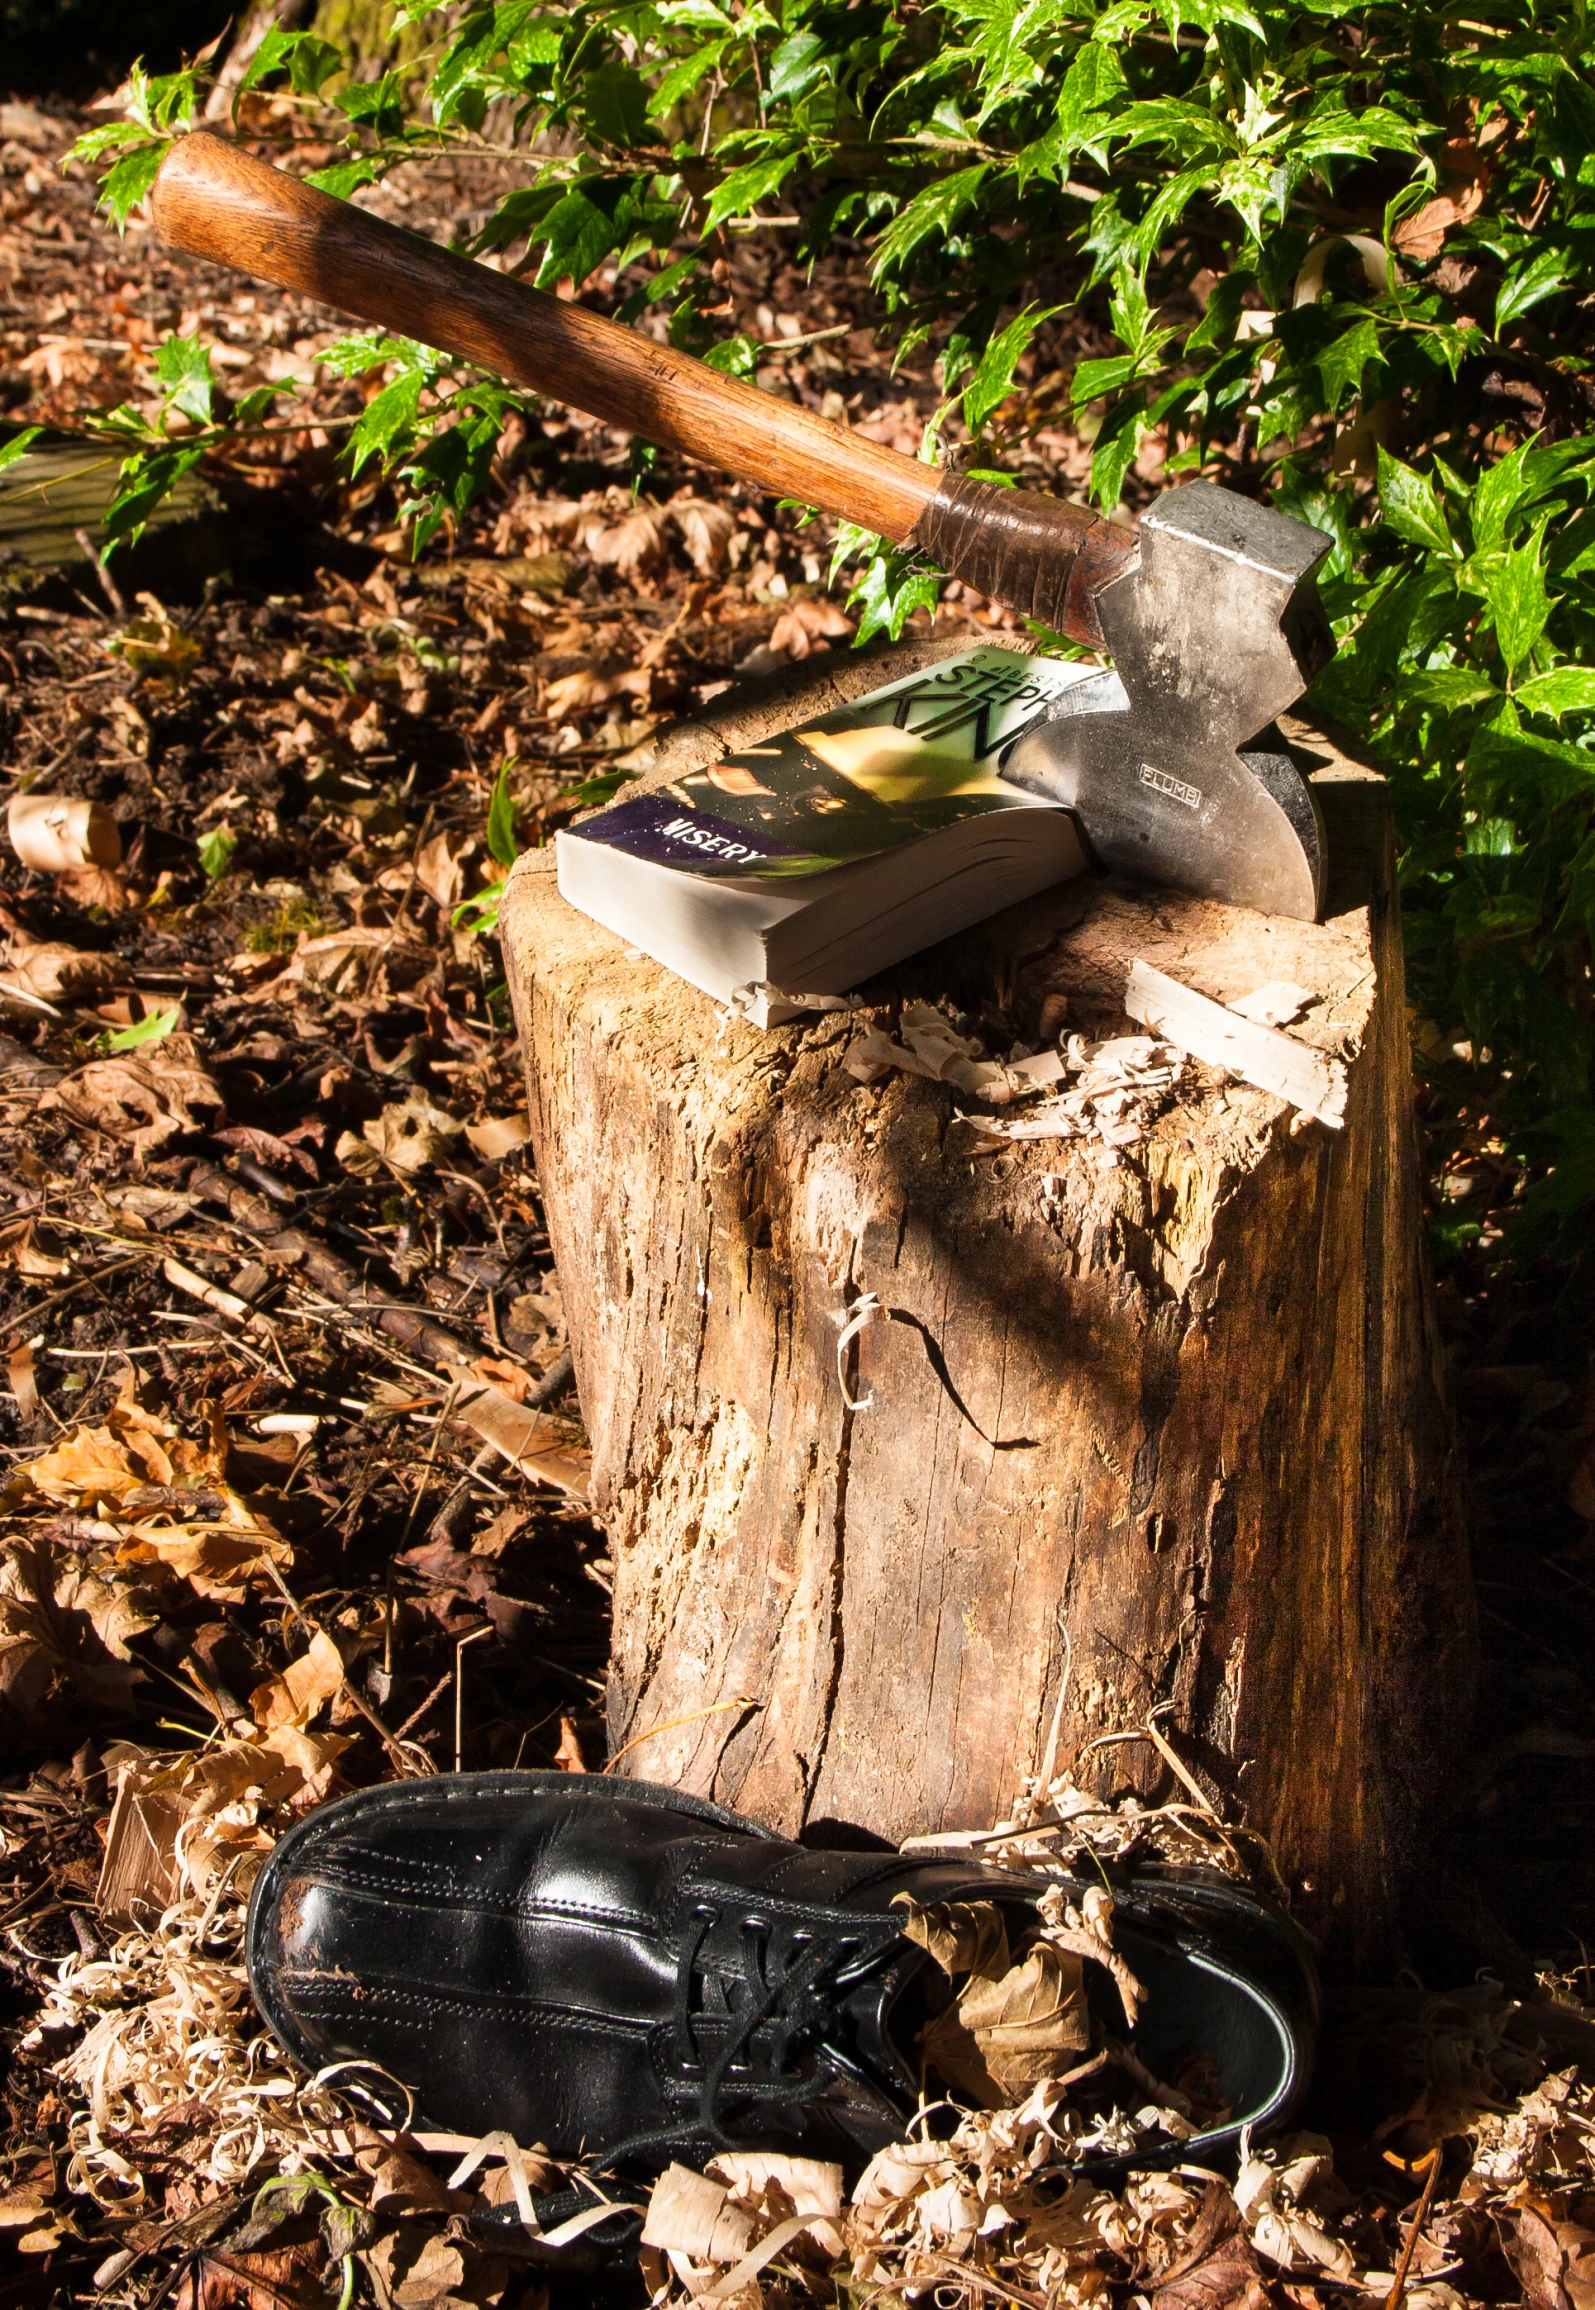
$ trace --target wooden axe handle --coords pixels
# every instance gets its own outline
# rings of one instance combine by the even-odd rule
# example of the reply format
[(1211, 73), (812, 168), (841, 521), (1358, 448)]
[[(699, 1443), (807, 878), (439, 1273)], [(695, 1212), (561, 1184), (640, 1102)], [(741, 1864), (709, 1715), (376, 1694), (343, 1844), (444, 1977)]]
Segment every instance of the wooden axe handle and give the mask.
[(1101, 643), (1094, 594), (1135, 560), (1134, 537), (1063, 501), (950, 477), (585, 309), (512, 280), (313, 188), (209, 133), (178, 140), (160, 167), (152, 195), (155, 226), (166, 244), (208, 261), (222, 263), (454, 354), (656, 443), (924, 550), (981, 590), (1089, 643)]

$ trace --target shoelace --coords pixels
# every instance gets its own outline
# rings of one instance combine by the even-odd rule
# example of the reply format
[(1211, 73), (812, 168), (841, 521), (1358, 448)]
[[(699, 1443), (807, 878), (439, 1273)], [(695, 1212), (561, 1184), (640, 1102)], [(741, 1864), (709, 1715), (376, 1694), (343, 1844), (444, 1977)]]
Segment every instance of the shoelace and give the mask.
[[(819, 1917), (801, 1924), (754, 1913), (742, 1916), (735, 1962), (705, 1948), (725, 1914), (726, 1903), (702, 1897), (693, 1909), (682, 1943), (673, 2012), (676, 2056), (684, 2079), (700, 2078), (693, 2115), (671, 2127), (632, 2136), (606, 2153), (605, 2164), (614, 2163), (663, 2142), (679, 2143), (686, 2132), (710, 2149), (736, 2147), (727, 2123), (741, 2103), (800, 2105), (825, 2093), (836, 2071), (822, 2058), (806, 2076), (789, 2066), (806, 2043), (820, 2037), (846, 1973), (897, 1940), (897, 1922), (872, 1919), (844, 1927)], [(694, 1986), (704, 1983), (702, 2003), (694, 2002)]]

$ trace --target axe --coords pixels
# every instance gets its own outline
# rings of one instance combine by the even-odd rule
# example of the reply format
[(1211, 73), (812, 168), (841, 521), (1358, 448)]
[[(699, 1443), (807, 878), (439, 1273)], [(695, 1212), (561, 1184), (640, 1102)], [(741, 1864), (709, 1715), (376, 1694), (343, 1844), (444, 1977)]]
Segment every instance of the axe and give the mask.
[(1326, 662), (1334, 646), (1312, 577), (1332, 541), (1319, 531), (1202, 481), (1167, 492), (1133, 530), (1066, 501), (941, 472), (587, 310), (514, 281), (316, 190), (207, 132), (175, 143), (154, 181), (154, 223), (168, 246), (227, 265), (458, 356), (671, 449), (923, 551), (974, 589), (1087, 646), (1111, 652), (1115, 666), (1072, 687), (1004, 764), (1009, 779), (1072, 810), (1100, 863), (1188, 892), (1307, 920), (1317, 917), (1324, 879), (1324, 838), (1314, 796), (1272, 724)]

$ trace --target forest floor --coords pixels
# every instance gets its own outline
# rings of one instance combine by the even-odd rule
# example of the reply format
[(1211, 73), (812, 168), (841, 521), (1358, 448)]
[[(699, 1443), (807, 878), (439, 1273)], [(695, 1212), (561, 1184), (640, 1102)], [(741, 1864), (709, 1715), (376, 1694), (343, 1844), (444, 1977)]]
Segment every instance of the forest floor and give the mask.
[[(609, 1562), (579, 1498), (581, 1435), (496, 944), (454, 924), (457, 905), (500, 874), (486, 848), (489, 796), (506, 759), (521, 845), (546, 838), (596, 772), (644, 758), (653, 730), (735, 680), (849, 641), (850, 627), (823, 585), (829, 540), (748, 489), (661, 464), (634, 498), (626, 439), (556, 407), (505, 434), (493, 498), (413, 566), (388, 487), (344, 478), (337, 454), (361, 395), (317, 365), (339, 318), (164, 255), (141, 227), (119, 240), (59, 158), (79, 123), (0, 106), (0, 411), (69, 431), (84, 410), (153, 396), (152, 350), (170, 326), (202, 334), (229, 389), (289, 382), (288, 426), (207, 479), (216, 512), (100, 569), (89, 559), (28, 594), (0, 592), (0, 768), (7, 785), (101, 802), (121, 826), (122, 862), (51, 879), (0, 851), (0, 1970), (6, 2068), (0, 2162), (0, 2302), (230, 2303), (309, 2310), (355, 2251), (380, 2310), (635, 2288), (635, 2270), (568, 2281), (488, 2251), (469, 2226), (494, 2189), (442, 2186), (459, 2148), (386, 2147), (334, 2092), (301, 2090), (250, 2017), (238, 1963), (242, 1892), (272, 1832), (331, 1788), (439, 1768), (599, 1763)], [(1540, 2310), (1595, 2304), (1585, 2096), (1565, 2053), (1586, 2018), (1595, 1859), (1595, 1391), (1555, 1273), (1497, 1275), (1477, 1252), (1447, 1268), (1440, 1291), (1469, 1453), (1485, 1666), (1476, 1748), (1452, 1804), (1436, 1896), (1451, 1973), (1351, 1999), (1316, 2111), (1339, 2165), (1266, 2189), (1228, 2245), (1208, 2180), (1096, 2195), (1076, 2244), (983, 2260), (924, 2224), (885, 2259), (854, 2256), (851, 2301), (941, 2285), (940, 2300), (1157, 2299), (1158, 2309), (1390, 2290), (1422, 2152), (1444, 2143), (1445, 2181), (1415, 2236), (1408, 2300), (1528, 2299)], [(938, 395), (927, 357), (890, 370), (861, 264), (797, 273), (763, 239), (741, 243), (728, 290), (738, 322), (770, 349), (761, 381), (912, 452)], [(412, 227), (454, 234), (484, 213), (499, 163), (414, 162), (373, 199)], [(1506, 1189), (1483, 1146), (1449, 1145), (1435, 1203), (1482, 1215)], [(1045, 416), (1051, 380), (1031, 379), (1035, 479), (1077, 490), (1087, 451)], [(285, 2197), (247, 2223), (259, 2183), (296, 2165), (326, 2176), (353, 2229)], [(1304, 2225), (1297, 2247), (1259, 2262), (1263, 2199)], [(973, 636), (1007, 621), (953, 590), (938, 619)], [(113, 1855), (128, 1882), (99, 1905), (114, 1782), (128, 1769)], [(824, 2297), (823, 2255), (807, 2276), (764, 2277), (765, 2300)], [(137, 1853), (133, 1812), (169, 1824), (163, 1859)], [(189, 1890), (169, 1871), (171, 1821), (182, 1822)]]

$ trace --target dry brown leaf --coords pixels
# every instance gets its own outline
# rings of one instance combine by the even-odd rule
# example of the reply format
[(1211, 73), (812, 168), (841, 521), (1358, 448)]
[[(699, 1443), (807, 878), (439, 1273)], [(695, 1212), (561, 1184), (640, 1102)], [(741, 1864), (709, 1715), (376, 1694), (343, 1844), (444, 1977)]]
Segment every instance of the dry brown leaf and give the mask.
[(282, 1672), (258, 1686), (250, 1696), (250, 1708), (258, 1726), (265, 1732), (288, 1726), (304, 1729), (335, 1696), (343, 1684), (343, 1662), (336, 1645), (324, 1631), (317, 1629), (307, 1652)]
[(693, 566), (701, 576), (713, 576), (725, 566), (731, 542), (739, 527), (734, 516), (726, 509), (712, 502), (685, 495), (673, 499), (666, 509), (670, 518), (680, 530)]
[(172, 1035), (161, 1045), (140, 1053), (95, 1060), (41, 1095), (40, 1110), (59, 1109), (81, 1126), (127, 1139), (139, 1160), (175, 1138), (204, 1131), (223, 1119), (226, 1105), (217, 1084), (200, 1063), (189, 1037)]
[(86, 912), (97, 909), (107, 914), (116, 914), (126, 910), (129, 904), (127, 886), (117, 871), (93, 865), (65, 872), (56, 878), (56, 890), (62, 900)]
[[(34, 1498), (52, 1501), (90, 1515), (118, 1513), (130, 1494), (151, 1485), (170, 1486), (175, 1472), (159, 1426), (128, 1420), (122, 1402), (112, 1407), (105, 1427), (76, 1426), (47, 1451), (13, 1469), (0, 1488), (0, 1508), (14, 1508)], [(176, 1430), (165, 1426), (165, 1436), (175, 1436)]]
[(10, 1542), (0, 1554), (0, 1692), (24, 1719), (34, 1716), (64, 1682), (91, 1705), (121, 1709), (128, 1707), (142, 1673), (133, 1662), (127, 1640), (157, 1623), (137, 1590), (109, 1584), (86, 1571), (77, 1558), (41, 1539)]
[(201, 2260), (197, 2286), (184, 2289), (185, 2310), (324, 2310), (327, 2297), (318, 2279), (327, 2255), (320, 2237), (283, 2247), (207, 2252)]
[[(314, 1733), (286, 1723), (252, 1738), (240, 1735), (175, 1759), (164, 1773), (149, 1782), (145, 1793), (173, 1793), (185, 1799), (188, 1823), (201, 1825), (210, 1844), (252, 1840), (262, 1815), (285, 1805), (298, 1812), (323, 1799), (333, 1784), (337, 1759), (352, 1745), (349, 1737), (330, 1732)], [(191, 1869), (196, 1865), (193, 1845), (186, 1837), (182, 1842), (183, 1858)]]
[(176, 1427), (125, 1395), (112, 1406), (104, 1426), (76, 1426), (45, 1452), (14, 1468), (0, 1486), (0, 1511), (45, 1501), (118, 1524), (125, 1532), (116, 1560), (122, 1564), (158, 1564), (190, 1582), (200, 1595), (242, 1602), (250, 1575), (264, 1577), (262, 1559), (291, 1563), (292, 1549), (224, 1480), (227, 1433), (214, 1407), (210, 1434), (202, 1444), (184, 1439)]
[(651, 693), (651, 673), (647, 668), (633, 666), (602, 671), (597, 668), (578, 669), (549, 683), (543, 697), (543, 709), (552, 721), (558, 722), (624, 695), (636, 696), (645, 706)]
[(153, 593), (144, 591), (135, 597), (145, 614), (133, 620), (105, 645), (109, 654), (123, 659), (139, 677), (169, 680), (178, 685), (185, 683), (202, 656), (202, 645), (196, 637), (177, 623)]
[(128, 964), (119, 955), (92, 953), (58, 942), (33, 942), (16, 939), (11, 943), (0, 978), (0, 987), (55, 1003), (100, 996), (129, 982), (131, 974)]
[(46, 2200), (33, 2187), (25, 2187), (0, 2196), (0, 2230), (17, 2230), (32, 2227), (51, 2218)]
[(143, 1523), (117, 1553), (120, 1564), (158, 1564), (189, 1583), (200, 1597), (224, 1603), (244, 1602), (251, 1578), (263, 1578), (266, 1558), (284, 1566), (292, 1561), (292, 1548), (263, 1521), (255, 1517), (231, 1494), (224, 1505), (230, 1513), (228, 1523)]
[(950, 1976), (966, 1972), (996, 1979), (1007, 1973), (1011, 1963), (1005, 1922), (997, 1905), (989, 1901), (945, 1903), (922, 1907), (909, 1895), (899, 1895), (892, 1905), (905, 1908), (904, 1935), (926, 1949), (937, 1965)]
[(344, 739), (357, 754), (364, 755), (381, 749), (387, 742), (387, 733), (379, 700), (373, 699), (342, 733)]
[(1575, 2222), (1554, 2220), (1537, 2208), (1525, 2202), (1498, 2222), (1503, 2251), (1523, 2289), (1528, 2310), (1590, 2310), (1595, 2301), (1595, 2233)]
[(470, 1369), (477, 1377), (500, 1390), (516, 1404), (523, 1404), (533, 1382), (533, 1376), (525, 1366), (513, 1363), (508, 1358), (485, 1355), (473, 1359)]
[(1447, 188), (1395, 227), (1390, 244), (1401, 253), (1425, 263), (1440, 253), (1447, 233), (1472, 219), (1481, 209), (1493, 172), (1482, 146), (1494, 141), (1504, 123), (1492, 122), (1477, 143), (1461, 136), (1448, 139), (1441, 151), (1441, 174), (1447, 181)]
[(822, 597), (799, 596), (788, 603), (771, 631), (768, 646), (772, 651), (781, 651), (794, 661), (806, 658), (818, 646), (827, 646), (834, 640), (851, 639), (855, 627), (836, 603)]
[(475, 837), (461, 838), (458, 834), (444, 831), (435, 836), (417, 852), (415, 867), (415, 883), (443, 909), (452, 909), (464, 895), (465, 864), (476, 848)]
[(37, 1220), (31, 1215), (0, 1228), (0, 1266), (6, 1266), (27, 1279), (55, 1279), (69, 1272), (70, 1262), (64, 1258), (41, 1251), (34, 1242)]
[(1090, 2043), (1090, 2020), (1081, 1958), (1040, 1940), (998, 1980), (971, 1974), (952, 2009), (930, 2021), (920, 2040), (925, 2062), (955, 2088), (972, 2094), (987, 2108), (1017, 2101), (1030, 2086), (1074, 2068)]
[(1483, 204), (1484, 187), (1474, 184), (1433, 198), (1414, 214), (1397, 225), (1392, 235), (1392, 245), (1400, 253), (1419, 261), (1426, 261), (1439, 255), (1448, 232), (1469, 221)]
[(463, 1422), (525, 1474), (581, 1498), (586, 1498), (591, 1476), (590, 1454), (571, 1437), (570, 1429), (546, 1413), (517, 1405), (504, 1391), (457, 1366), (457, 1375), (463, 1383), (456, 1400), (455, 1421)]
[(1060, 2055), (1077, 2055), (1089, 2046), (1090, 2028), (1082, 1958), (1042, 1940), (999, 1979), (972, 1977), (959, 1998), (961, 2016), (982, 2047), (994, 2075), (1005, 2086), (1032, 2083), (1057, 2073)]
[(365, 2260), (374, 2280), (382, 2310), (447, 2310), (465, 2297), (488, 2296), (502, 2289), (491, 2284), (496, 2268), (466, 2242), (435, 2233), (421, 2237), (412, 2226), (392, 2232), (370, 2249)]
[(353, 2125), (349, 2130), (356, 2162), (371, 2181), (371, 2209), (391, 2217), (412, 2212), (434, 2212), (446, 2216), (451, 2210), (450, 2195), (431, 2168), (415, 2155), (408, 2136), (400, 2134), (390, 2141), (367, 2128)]
[(579, 540), (596, 564), (613, 567), (623, 579), (637, 584), (662, 561), (666, 516), (660, 508), (643, 500), (621, 519), (610, 524), (596, 518), (583, 524)]
[(422, 1091), (412, 1091), (401, 1104), (388, 1107), (362, 1126), (364, 1138), (383, 1160), (402, 1173), (418, 1172), (447, 1155), (451, 1141), (461, 1133), (462, 1125), (434, 1104)]
[(1236, 2233), (1198, 2263), (1161, 2285), (1151, 2297), (1152, 2310), (1271, 2310), (1278, 2297), (1266, 2277), (1261, 2262), (1244, 2236)]

